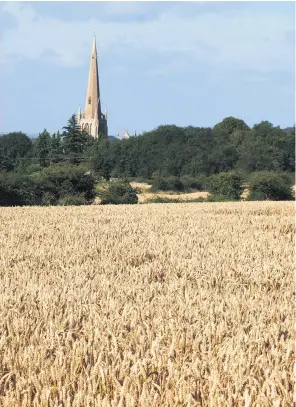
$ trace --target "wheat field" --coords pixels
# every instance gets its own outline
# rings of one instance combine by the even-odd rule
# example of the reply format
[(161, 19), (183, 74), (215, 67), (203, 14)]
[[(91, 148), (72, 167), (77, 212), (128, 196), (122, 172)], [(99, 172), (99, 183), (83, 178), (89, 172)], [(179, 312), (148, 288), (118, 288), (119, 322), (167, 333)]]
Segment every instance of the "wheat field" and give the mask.
[(221, 407), (291, 407), (293, 403), (294, 324), (293, 320), (294, 300), (293, 293), (294, 217), (293, 202), (242, 202), (238, 203), (200, 203), (73, 207), (44, 207), (0, 208), (0, 407), (172, 407), (176, 406)]

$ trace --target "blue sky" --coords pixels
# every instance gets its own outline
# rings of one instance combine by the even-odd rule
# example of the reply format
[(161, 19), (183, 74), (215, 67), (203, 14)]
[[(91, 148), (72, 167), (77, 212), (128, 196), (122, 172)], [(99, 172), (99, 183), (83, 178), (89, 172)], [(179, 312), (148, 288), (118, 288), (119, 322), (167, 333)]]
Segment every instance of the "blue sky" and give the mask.
[(92, 39), (95, 30), (97, 38), (102, 107), (107, 106), (109, 134), (124, 133), (126, 128), (130, 133), (148, 131), (162, 124), (175, 124), (181, 126), (212, 126), (228, 116), (234, 116), (244, 120), (250, 125), (266, 120), (282, 127), (293, 126), (295, 110), (295, 61), (295, 4), (291, 2), (39, 2), (0, 2), (0, 132), (16, 131), (21, 130), (30, 134), (39, 133), (45, 128), (51, 132), (61, 129), (73, 113), (77, 113), (78, 106), (84, 107)]

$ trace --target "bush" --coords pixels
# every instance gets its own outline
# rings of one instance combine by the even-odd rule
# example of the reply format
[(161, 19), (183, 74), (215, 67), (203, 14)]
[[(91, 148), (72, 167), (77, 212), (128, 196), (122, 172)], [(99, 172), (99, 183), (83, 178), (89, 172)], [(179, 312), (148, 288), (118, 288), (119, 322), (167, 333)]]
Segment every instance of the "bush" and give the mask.
[(272, 200), (276, 201), (287, 200), (293, 200), (292, 187), (293, 182), (292, 181), (290, 174), (271, 172), (259, 172), (251, 175), (249, 184), (250, 186), (250, 191), (249, 195), (248, 200)]
[(135, 190), (133, 191), (137, 194), (139, 194), (143, 193), (143, 189), (141, 187), (137, 186), (132, 188)]
[(181, 201), (181, 200), (174, 198), (170, 198), (158, 196), (154, 196), (156, 197), (146, 199), (144, 203), (180, 203)]
[(36, 173), (41, 171), (42, 169), (41, 165), (37, 163), (32, 163), (34, 164), (31, 164), (25, 167), (25, 170), (26, 174), (31, 174)]
[(187, 175), (183, 175), (185, 176), (181, 177), (181, 181), (183, 185), (185, 190), (196, 189), (200, 191), (205, 190), (207, 177), (205, 174), (201, 174), (195, 177), (194, 177)]
[(156, 197), (146, 199), (144, 203), (144, 204), (155, 203), (193, 203), (208, 202), (208, 198), (202, 197), (197, 198), (193, 199), (186, 199), (170, 198), (158, 196), (154, 196)]
[(83, 195), (70, 195), (62, 198), (61, 197), (58, 203), (60, 204), (58, 205), (67, 206), (74, 206), (85, 205), (88, 203)]
[(82, 204), (83, 197), (83, 204), (92, 202), (95, 197), (95, 181), (91, 174), (85, 174), (85, 168), (68, 164), (64, 165), (57, 164), (46, 168), (37, 173), (29, 174), (8, 173), (0, 175), (0, 206), (45, 205), (53, 205), (61, 201), (62, 198), (70, 197), (72, 199), (62, 199), (63, 205), (71, 201), (71, 205), (77, 204)]
[(138, 204), (138, 198), (136, 193), (128, 181), (124, 180), (125, 181), (116, 181), (110, 182), (109, 186), (107, 191), (103, 192), (102, 195), (101, 205), (110, 204)]
[(52, 183), (55, 187), (57, 191), (60, 198), (67, 196), (83, 195), (85, 199), (88, 203), (92, 203), (95, 197), (95, 179), (92, 174), (88, 173), (86, 166), (78, 166), (70, 164), (56, 164), (49, 167), (43, 169), (40, 174), (41, 180)]
[(154, 180), (151, 189), (151, 191), (155, 192), (158, 191), (180, 191), (178, 192), (184, 191), (184, 186), (179, 177), (171, 176), (166, 178), (158, 177)]
[(220, 201), (235, 200), (239, 200), (243, 191), (242, 180), (241, 176), (239, 174), (232, 172), (225, 172), (218, 174), (214, 175), (209, 178), (209, 191), (211, 195), (208, 199), (210, 201)]
[(22, 175), (15, 173), (9, 173), (5, 175), (1, 175), (0, 182), (0, 206), (15, 206), (36, 205), (40, 205), (42, 201), (42, 191), (39, 186), (30, 176), (26, 175)]

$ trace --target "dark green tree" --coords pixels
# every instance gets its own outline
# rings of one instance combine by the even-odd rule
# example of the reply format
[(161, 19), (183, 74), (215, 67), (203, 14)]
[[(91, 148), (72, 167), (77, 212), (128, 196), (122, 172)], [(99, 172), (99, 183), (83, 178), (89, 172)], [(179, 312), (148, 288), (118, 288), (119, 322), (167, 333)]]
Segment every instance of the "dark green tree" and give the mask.
[(74, 164), (81, 162), (82, 157), (87, 145), (88, 140), (88, 136), (86, 132), (82, 131), (79, 125), (75, 114), (74, 113), (68, 121), (67, 126), (63, 127), (64, 131), (62, 136), (63, 138), (63, 149), (66, 157), (69, 158), (70, 162)]
[(35, 140), (33, 152), (34, 157), (38, 160), (35, 161), (40, 164), (41, 167), (45, 167), (49, 165), (50, 163), (50, 159), (49, 157), (51, 152), (52, 144), (52, 139), (49, 133), (45, 128), (43, 132), (39, 134), (38, 138)]
[(221, 200), (239, 200), (241, 196), (243, 189), (242, 183), (242, 179), (240, 175), (234, 172), (224, 172), (211, 176), (209, 180), (209, 191), (214, 199)]
[(0, 136), (0, 170), (8, 171), (12, 171), (16, 169), (19, 165), (22, 160), (29, 154), (33, 147), (32, 141), (27, 135), (22, 132), (13, 132)]
[(224, 131), (228, 134), (232, 134), (235, 130), (249, 130), (249, 128), (245, 122), (243, 120), (232, 117), (227, 117), (219, 123), (214, 126), (213, 131), (217, 130)]
[(292, 187), (291, 177), (284, 173), (262, 172), (253, 173), (250, 179), (250, 193), (248, 199), (251, 200), (271, 200), (276, 201), (293, 200)]
[(62, 140), (59, 130), (58, 132), (53, 134), (51, 138), (51, 143), (49, 155), (48, 157), (50, 161), (50, 163), (57, 163), (62, 161), (64, 156), (62, 145)]
[(115, 204), (113, 205), (122, 204), (135, 204), (139, 201), (136, 193), (127, 180), (117, 180), (119, 181), (114, 181), (110, 183), (107, 192), (103, 193), (101, 203), (102, 205), (109, 204)]

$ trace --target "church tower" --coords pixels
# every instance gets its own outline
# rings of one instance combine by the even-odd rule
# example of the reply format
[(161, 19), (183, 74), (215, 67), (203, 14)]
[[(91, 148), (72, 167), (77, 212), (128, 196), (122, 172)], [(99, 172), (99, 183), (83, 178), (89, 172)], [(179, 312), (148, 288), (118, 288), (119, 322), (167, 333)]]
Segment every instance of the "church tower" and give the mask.
[(96, 43), (96, 39), (94, 36), (92, 47), (92, 54), (91, 56), (87, 90), (85, 108), (84, 112), (81, 111), (79, 106), (78, 113), (78, 122), (81, 127), (81, 129), (87, 131), (90, 135), (97, 138), (99, 133), (103, 134), (106, 138), (108, 136), (107, 117), (107, 113), (106, 108), (104, 114), (101, 111), (101, 105), (99, 83), (98, 69), (97, 54)]

